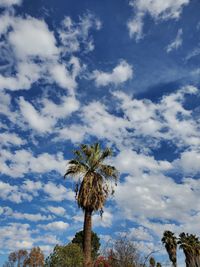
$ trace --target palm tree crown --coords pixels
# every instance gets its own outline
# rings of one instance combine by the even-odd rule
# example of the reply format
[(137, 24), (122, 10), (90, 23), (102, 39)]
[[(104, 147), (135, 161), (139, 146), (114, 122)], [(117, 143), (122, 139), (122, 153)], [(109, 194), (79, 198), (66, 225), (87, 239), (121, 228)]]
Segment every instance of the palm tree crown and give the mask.
[(118, 173), (115, 167), (103, 163), (106, 158), (112, 155), (111, 149), (107, 148), (103, 151), (100, 149), (100, 145), (97, 143), (93, 145), (88, 145), (82, 144), (79, 150), (74, 151), (75, 158), (69, 161), (65, 177), (69, 175), (82, 177), (82, 180), (77, 181), (75, 191), (78, 204), (83, 210), (90, 209), (91, 211), (102, 210), (109, 193), (113, 194), (114, 192), (112, 188), (110, 193), (110, 189), (108, 181), (114, 181), (116, 185), (118, 177)]
[(186, 233), (186, 235), (184, 232), (179, 235), (178, 245), (179, 244), (181, 249), (183, 249), (185, 256), (186, 266), (189, 267), (193, 267), (200, 266), (200, 243), (199, 238), (195, 235)]
[(176, 267), (177, 261), (176, 253), (177, 251), (177, 239), (173, 232), (169, 231), (165, 231), (163, 235), (162, 242), (164, 245), (165, 243), (165, 247), (168, 253), (170, 259), (174, 267)]

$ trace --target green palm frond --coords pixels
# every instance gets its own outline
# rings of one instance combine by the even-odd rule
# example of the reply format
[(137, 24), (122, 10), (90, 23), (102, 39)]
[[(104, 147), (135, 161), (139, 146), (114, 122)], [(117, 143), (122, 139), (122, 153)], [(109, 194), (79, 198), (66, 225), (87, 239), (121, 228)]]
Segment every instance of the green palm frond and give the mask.
[(84, 164), (75, 160), (70, 160), (72, 161), (69, 161), (66, 172), (64, 176), (65, 179), (67, 177), (65, 176), (72, 175), (72, 176), (81, 175), (79, 174), (83, 175), (87, 172), (88, 168), (87, 165)]
[(99, 167), (99, 170), (102, 175), (107, 179), (114, 179), (116, 181), (118, 180), (119, 174), (115, 167), (110, 165), (101, 164)]
[(110, 148), (106, 148), (102, 153), (100, 159), (102, 161), (106, 158), (112, 156), (112, 150)]

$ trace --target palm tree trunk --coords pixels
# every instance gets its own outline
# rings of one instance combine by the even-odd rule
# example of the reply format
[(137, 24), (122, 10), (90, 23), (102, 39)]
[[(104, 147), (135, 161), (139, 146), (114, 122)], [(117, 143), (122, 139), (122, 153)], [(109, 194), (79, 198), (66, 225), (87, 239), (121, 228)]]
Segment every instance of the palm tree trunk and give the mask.
[(92, 263), (91, 258), (91, 240), (92, 222), (92, 211), (88, 209), (85, 210), (84, 219), (84, 240), (83, 244), (84, 260), (84, 267), (91, 267)]

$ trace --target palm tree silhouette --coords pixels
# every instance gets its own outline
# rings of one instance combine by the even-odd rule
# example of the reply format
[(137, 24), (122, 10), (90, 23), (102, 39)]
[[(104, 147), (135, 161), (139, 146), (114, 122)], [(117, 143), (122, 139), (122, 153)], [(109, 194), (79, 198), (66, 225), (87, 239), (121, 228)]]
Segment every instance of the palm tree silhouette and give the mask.
[(168, 254), (169, 258), (173, 265), (173, 267), (177, 267), (177, 238), (175, 236), (173, 232), (169, 231), (165, 231), (163, 234), (162, 243), (165, 244), (165, 247)]

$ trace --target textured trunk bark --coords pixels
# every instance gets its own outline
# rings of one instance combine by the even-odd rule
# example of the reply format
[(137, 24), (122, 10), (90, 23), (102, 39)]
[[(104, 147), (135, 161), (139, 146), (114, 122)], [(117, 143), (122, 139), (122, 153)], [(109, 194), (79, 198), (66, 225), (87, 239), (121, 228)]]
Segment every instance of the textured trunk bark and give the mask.
[(92, 222), (92, 211), (88, 209), (85, 210), (84, 227), (84, 242), (83, 246), (84, 258), (84, 267), (90, 267), (92, 266), (91, 253), (91, 240)]

